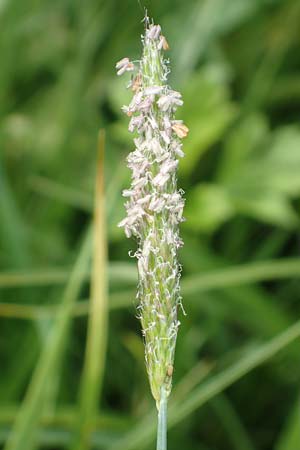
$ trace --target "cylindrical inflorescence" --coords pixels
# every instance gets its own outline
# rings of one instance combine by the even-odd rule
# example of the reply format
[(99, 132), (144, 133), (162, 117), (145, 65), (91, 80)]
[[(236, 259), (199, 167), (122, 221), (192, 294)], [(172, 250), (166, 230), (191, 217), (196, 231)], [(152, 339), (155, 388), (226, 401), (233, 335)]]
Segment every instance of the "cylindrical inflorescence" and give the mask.
[(139, 245), (135, 255), (138, 261), (138, 316), (141, 321), (145, 345), (145, 356), (152, 394), (159, 406), (162, 387), (168, 396), (171, 389), (175, 347), (179, 323), (176, 312), (181, 304), (180, 289), (180, 266), (178, 262), (178, 250), (182, 244), (179, 234), (179, 225), (183, 220), (184, 201), (181, 190), (177, 188), (177, 172), (178, 159), (184, 156), (181, 141), (188, 133), (188, 128), (179, 120), (175, 120), (175, 110), (183, 104), (180, 92), (173, 91), (167, 84), (168, 66), (162, 52), (169, 48), (166, 38), (161, 34), (161, 26), (152, 24), (146, 19), (145, 34), (142, 38), (143, 48), (143, 56), (137, 68), (128, 58), (124, 58), (116, 64), (118, 76), (128, 71), (135, 71), (129, 86), (134, 93), (131, 103), (121, 109), (130, 117), (129, 132), (136, 132), (138, 137), (134, 138), (135, 150), (128, 155), (128, 166), (132, 172), (132, 181), (130, 189), (123, 190), (123, 196), (127, 198), (125, 205), (127, 216), (118, 226), (123, 227), (127, 237), (135, 236)]

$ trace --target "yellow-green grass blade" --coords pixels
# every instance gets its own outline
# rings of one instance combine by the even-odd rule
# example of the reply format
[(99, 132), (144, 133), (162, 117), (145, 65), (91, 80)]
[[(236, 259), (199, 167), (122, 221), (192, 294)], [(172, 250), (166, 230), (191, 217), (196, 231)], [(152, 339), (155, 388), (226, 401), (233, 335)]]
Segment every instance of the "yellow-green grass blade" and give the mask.
[(184, 279), (184, 286), (185, 294), (193, 293), (197, 291), (202, 291), (210, 289), (215, 289), (252, 283), (268, 280), (290, 278), (300, 276), (300, 262), (299, 258), (292, 258), (290, 259), (284, 259), (253, 263), (229, 267), (200, 275), (201, 276), (192, 275)]
[[(72, 269), (63, 267), (65, 268), (48, 268), (43, 270), (25, 271), (9, 271), (0, 273), (0, 288), (7, 288), (43, 286), (64, 284), (68, 279)], [(108, 269), (108, 274), (111, 282), (121, 282), (135, 284), (137, 279), (137, 274), (135, 264), (123, 262), (111, 262)], [(84, 277), (84, 282), (90, 278), (90, 268), (85, 268), (80, 275)]]
[(107, 270), (107, 246), (104, 179), (104, 131), (101, 130), (99, 134), (98, 153), (98, 159), (95, 194), (93, 240), (93, 249), (91, 287), (91, 294), (88, 324), (87, 339), (84, 364), (80, 386), (79, 405), (78, 414), (73, 442), (71, 448), (74, 450), (81, 450), (90, 448), (90, 440), (98, 405), (100, 391), (102, 386), (105, 363), (107, 336), (108, 312), (108, 293)]
[[(71, 430), (74, 427), (77, 420), (77, 409), (73, 406), (68, 406), (65, 405), (56, 407), (56, 411), (46, 411), (41, 418), (41, 426), (45, 428), (51, 427), (59, 429)], [(127, 415), (121, 414), (114, 414), (107, 412), (102, 412), (95, 417), (94, 422), (96, 428), (102, 428), (108, 430), (116, 431), (125, 430), (132, 425), (132, 420)], [(0, 409), (0, 422), (1, 426), (11, 426), (13, 423), (19, 411), (19, 404), (14, 403), (3, 405)]]
[[(285, 279), (300, 276), (300, 263), (299, 258), (285, 258), (287, 259), (273, 260), (228, 267), (216, 270), (199, 275), (192, 275), (186, 276), (183, 280), (183, 288), (186, 294), (195, 293), (195, 292), (241, 285), (263, 281), (277, 279)], [(55, 268), (43, 270), (4, 272), (0, 273), (0, 288), (20, 287), (41, 285), (57, 284), (61, 284), (65, 282), (70, 273), (70, 269), (64, 268)], [(111, 262), (109, 268), (109, 277), (111, 281), (127, 282), (131, 284), (135, 284), (137, 280), (137, 274), (135, 264), (123, 262)], [(84, 278), (89, 278), (91, 272), (87, 269), (83, 271)]]
[[(0, 302), (0, 317), (25, 320), (36, 320), (56, 317), (59, 311), (59, 305), (31, 305), (15, 303)], [(126, 308), (131, 305), (134, 309), (135, 295), (134, 291), (128, 290), (123, 292), (111, 293), (109, 296), (109, 303), (108, 307), (113, 310), (115, 309)], [(73, 317), (79, 317), (86, 316), (89, 312), (90, 300), (83, 300), (74, 305), (71, 313)]]
[[(300, 263), (299, 259), (283, 259), (278, 261), (270, 261), (247, 264), (240, 266), (235, 266), (219, 269), (199, 275), (195, 274), (184, 277), (182, 281), (182, 291), (183, 297), (191, 296), (203, 292), (219, 289), (221, 289), (275, 279), (286, 279), (300, 276)], [(62, 282), (68, 276), (68, 271), (57, 271), (55, 274), (50, 272), (34, 273), (34, 272), (23, 274), (0, 274), (0, 287), (5, 287), (35, 283), (42, 284), (52, 282)], [(57, 306), (43, 306), (23, 305), (1, 302), (0, 305), (0, 316), (26, 318), (30, 319), (40, 315), (45, 316), (56, 314)], [(135, 265), (128, 263), (117, 262), (109, 264), (108, 273), (110, 283), (117, 282), (126, 282), (129, 284), (135, 284), (137, 280), (137, 274)], [(120, 292), (114, 292), (110, 294), (109, 308), (115, 309), (130, 306), (134, 306), (135, 292), (133, 289), (127, 289)], [(88, 302), (82, 302), (73, 306), (73, 315), (85, 315), (88, 311)], [(86, 279), (89, 275), (90, 271), (86, 269), (81, 275)], [(195, 299), (190, 300), (198, 302), (199, 298)], [(268, 305), (260, 305), (268, 309)]]

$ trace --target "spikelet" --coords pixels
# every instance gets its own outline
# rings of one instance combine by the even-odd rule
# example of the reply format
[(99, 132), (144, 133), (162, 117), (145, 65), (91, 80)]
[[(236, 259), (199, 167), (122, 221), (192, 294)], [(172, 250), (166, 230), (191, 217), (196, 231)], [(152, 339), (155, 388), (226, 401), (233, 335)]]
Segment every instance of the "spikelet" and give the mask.
[(178, 308), (181, 304), (180, 289), (180, 266), (177, 258), (178, 250), (182, 244), (179, 234), (179, 225), (183, 220), (184, 201), (181, 190), (178, 190), (176, 172), (179, 158), (184, 156), (181, 141), (188, 133), (188, 128), (179, 120), (175, 120), (175, 109), (183, 104), (181, 94), (171, 89), (167, 84), (168, 66), (163, 54), (169, 47), (165, 37), (161, 33), (161, 26), (152, 24), (146, 17), (145, 24), (145, 34), (142, 38), (143, 56), (137, 67), (126, 57), (115, 65), (119, 75), (132, 70), (136, 72), (129, 86), (135, 92), (129, 106), (123, 106), (122, 110), (130, 117), (129, 132), (136, 132), (138, 137), (134, 138), (135, 150), (128, 155), (128, 166), (132, 172), (132, 181), (130, 189), (123, 190), (123, 196), (127, 198), (125, 205), (128, 216), (118, 224), (125, 229), (126, 237), (134, 236), (139, 244), (135, 255), (138, 261), (138, 316), (141, 321), (145, 345), (145, 358), (152, 393), (159, 409), (162, 389), (167, 397), (171, 390), (175, 348), (179, 322), (177, 316)]

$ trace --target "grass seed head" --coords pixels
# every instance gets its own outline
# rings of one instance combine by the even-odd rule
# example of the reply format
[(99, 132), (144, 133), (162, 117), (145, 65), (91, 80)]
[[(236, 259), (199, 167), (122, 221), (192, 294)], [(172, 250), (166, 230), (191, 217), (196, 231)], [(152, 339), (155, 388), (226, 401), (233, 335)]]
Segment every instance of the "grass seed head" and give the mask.
[(158, 406), (162, 388), (169, 394), (171, 390), (175, 348), (179, 322), (177, 318), (178, 307), (181, 303), (180, 290), (180, 266), (178, 262), (178, 250), (182, 244), (179, 234), (179, 225), (183, 220), (184, 199), (177, 187), (177, 174), (178, 158), (184, 156), (180, 140), (188, 135), (188, 128), (181, 121), (175, 120), (175, 110), (182, 105), (183, 101), (180, 93), (171, 89), (167, 83), (169, 68), (162, 52), (169, 48), (166, 38), (161, 34), (161, 27), (145, 19), (145, 33), (142, 38), (143, 54), (137, 69), (127, 57), (118, 62), (116, 66), (118, 76), (128, 71), (137, 70), (129, 85), (134, 93), (132, 100), (128, 106), (123, 106), (122, 110), (130, 117), (129, 130), (138, 134), (134, 140), (135, 148), (128, 156), (128, 166), (132, 172), (131, 188), (123, 191), (123, 195), (127, 200), (125, 204), (127, 215), (118, 225), (124, 228), (127, 237), (134, 236), (139, 244), (135, 255), (138, 261), (138, 316), (141, 321), (145, 347), (145, 358), (152, 393)]

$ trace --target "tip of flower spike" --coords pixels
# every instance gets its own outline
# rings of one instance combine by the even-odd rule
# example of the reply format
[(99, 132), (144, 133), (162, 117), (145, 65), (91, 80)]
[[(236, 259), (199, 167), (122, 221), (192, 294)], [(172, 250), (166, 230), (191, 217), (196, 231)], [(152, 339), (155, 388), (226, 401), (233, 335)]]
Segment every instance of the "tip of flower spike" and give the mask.
[(161, 29), (160, 25), (155, 25), (150, 23), (149, 18), (146, 16), (144, 19), (146, 26), (146, 31), (145, 35), (147, 39), (151, 40), (155, 40), (158, 41), (158, 49), (160, 50), (162, 49), (166, 51), (170, 49), (168, 42), (164, 35), (161, 34)]
[(146, 37), (152, 40), (156, 40), (159, 39), (161, 31), (161, 29), (160, 25), (157, 25), (151, 24), (147, 30), (146, 33)]

